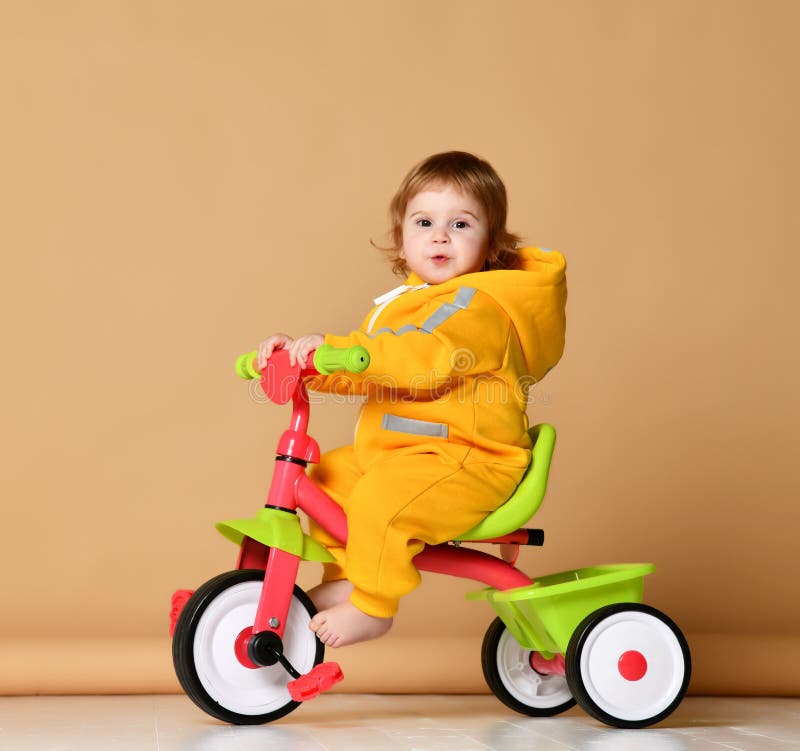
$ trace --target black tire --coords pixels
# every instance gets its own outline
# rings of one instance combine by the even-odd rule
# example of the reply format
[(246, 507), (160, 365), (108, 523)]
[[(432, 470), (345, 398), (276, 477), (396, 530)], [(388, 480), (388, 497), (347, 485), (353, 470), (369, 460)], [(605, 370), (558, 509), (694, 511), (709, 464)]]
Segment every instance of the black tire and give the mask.
[(483, 640), (481, 658), (484, 677), (490, 689), (500, 701), (513, 710), (528, 716), (545, 717), (559, 714), (571, 708), (575, 703), (564, 676), (554, 675), (541, 675), (530, 666), (531, 651), (521, 647), (508, 630), (500, 618), (496, 618), (490, 625)]
[[(663, 613), (649, 606), (636, 603), (620, 603), (604, 607), (587, 616), (579, 625), (571, 637), (566, 656), (566, 677), (573, 695), (585, 711), (605, 724), (620, 728), (640, 728), (655, 724), (670, 715), (680, 703), (687, 690), (691, 674), (691, 659), (688, 645), (678, 626)], [(622, 659), (631, 655), (636, 666), (633, 671), (624, 669)]]
[[(173, 639), (173, 662), (179, 682), (190, 699), (205, 712), (218, 719), (235, 724), (262, 724), (276, 720), (294, 710), (300, 703), (292, 700), (285, 685), (292, 679), (280, 664), (254, 669), (247, 668), (240, 664), (234, 653), (234, 641), (239, 632), (253, 623), (264, 577), (264, 570), (238, 570), (221, 574), (202, 585), (186, 603), (177, 622)], [(295, 585), (284, 635), (284, 653), (300, 673), (305, 673), (324, 659), (324, 646), (306, 626), (317, 610), (303, 590)]]

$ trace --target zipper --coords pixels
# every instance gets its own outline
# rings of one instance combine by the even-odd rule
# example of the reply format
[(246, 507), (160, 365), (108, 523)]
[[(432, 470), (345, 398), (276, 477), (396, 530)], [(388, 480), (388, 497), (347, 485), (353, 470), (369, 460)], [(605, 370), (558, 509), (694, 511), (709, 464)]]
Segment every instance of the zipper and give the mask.
[[(366, 330), (367, 335), (371, 333), (376, 320), (381, 313), (390, 302), (408, 291), (414, 291), (429, 286), (428, 282), (417, 286), (401, 285), (377, 297), (373, 301), (377, 308), (371, 317)], [(354, 451), (359, 426), (366, 406), (366, 398), (365, 402), (360, 409), (354, 429)]]
[(356, 446), (358, 430), (366, 405), (366, 398), (364, 398), (364, 402), (361, 407), (358, 414), (356, 423), (354, 428), (353, 439), (353, 448), (355, 453)]

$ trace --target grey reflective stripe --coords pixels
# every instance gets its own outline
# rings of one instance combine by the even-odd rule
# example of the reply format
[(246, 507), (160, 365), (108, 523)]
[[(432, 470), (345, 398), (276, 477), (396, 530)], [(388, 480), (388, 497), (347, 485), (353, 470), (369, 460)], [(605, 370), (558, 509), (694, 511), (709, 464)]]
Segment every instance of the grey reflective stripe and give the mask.
[(406, 333), (417, 332), (430, 334), (439, 326), (460, 310), (466, 309), (469, 305), (477, 291), (476, 288), (466, 287), (460, 287), (453, 302), (444, 303), (438, 307), (434, 313), (425, 321), (419, 329), (412, 324), (405, 324), (395, 331), (388, 327), (384, 327), (372, 333), (366, 333), (370, 338), (374, 338), (378, 335), (385, 333), (399, 336)]
[(388, 327), (384, 327), (371, 334), (371, 338), (373, 338), (379, 334), (383, 333), (387, 333), (397, 335), (401, 335), (407, 333), (420, 331), (412, 324), (405, 324), (396, 331)]
[(383, 413), (382, 428), (390, 431), (407, 433), (417, 435), (447, 438), (448, 436), (449, 428), (447, 424), (438, 423), (402, 417), (387, 413)]
[(429, 334), (453, 315), (460, 310), (466, 309), (477, 291), (475, 288), (465, 287), (460, 287), (453, 303), (443, 303), (422, 325), (421, 330)]

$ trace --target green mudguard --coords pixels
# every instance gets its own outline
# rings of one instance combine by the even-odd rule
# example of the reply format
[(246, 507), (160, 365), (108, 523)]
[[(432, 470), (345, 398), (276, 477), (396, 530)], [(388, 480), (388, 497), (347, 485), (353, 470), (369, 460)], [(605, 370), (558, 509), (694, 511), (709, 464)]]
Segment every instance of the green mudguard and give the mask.
[(331, 562), (336, 561), (325, 547), (303, 532), (297, 515), (276, 509), (263, 508), (258, 512), (255, 519), (239, 519), (222, 522), (215, 525), (221, 534), (234, 543), (240, 546), (245, 536), (251, 538), (267, 546), (280, 549), (306, 560), (321, 562)]

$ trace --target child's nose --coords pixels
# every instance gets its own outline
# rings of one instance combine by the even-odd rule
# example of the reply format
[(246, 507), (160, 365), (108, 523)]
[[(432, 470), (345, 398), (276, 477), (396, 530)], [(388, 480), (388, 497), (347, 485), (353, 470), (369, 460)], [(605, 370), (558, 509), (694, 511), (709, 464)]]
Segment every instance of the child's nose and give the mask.
[(441, 243), (449, 241), (449, 236), (445, 228), (440, 228), (435, 231), (434, 236), (434, 242)]

